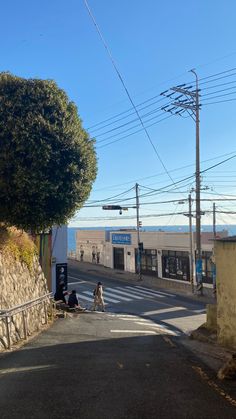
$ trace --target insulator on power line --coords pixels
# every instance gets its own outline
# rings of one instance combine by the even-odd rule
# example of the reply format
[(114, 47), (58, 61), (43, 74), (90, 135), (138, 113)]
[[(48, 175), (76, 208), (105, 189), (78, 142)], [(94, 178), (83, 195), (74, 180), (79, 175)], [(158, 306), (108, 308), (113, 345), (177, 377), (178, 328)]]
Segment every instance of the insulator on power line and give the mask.
[(185, 82), (184, 84), (178, 85), (175, 87), (182, 87), (186, 85)]

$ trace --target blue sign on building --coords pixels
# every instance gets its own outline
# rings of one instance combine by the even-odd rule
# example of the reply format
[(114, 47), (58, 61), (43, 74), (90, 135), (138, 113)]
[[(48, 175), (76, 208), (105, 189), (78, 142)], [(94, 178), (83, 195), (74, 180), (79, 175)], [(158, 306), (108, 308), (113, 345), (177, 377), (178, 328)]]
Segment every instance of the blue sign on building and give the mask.
[(127, 234), (113, 233), (112, 236), (112, 244), (116, 244), (131, 245), (131, 234)]

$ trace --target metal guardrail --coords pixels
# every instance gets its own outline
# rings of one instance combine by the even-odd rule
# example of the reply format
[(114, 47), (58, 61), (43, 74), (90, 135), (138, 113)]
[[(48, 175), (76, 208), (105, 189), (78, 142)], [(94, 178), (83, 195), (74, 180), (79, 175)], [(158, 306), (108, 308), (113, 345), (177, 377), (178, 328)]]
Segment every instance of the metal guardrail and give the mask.
[(6, 321), (5, 322), (6, 329), (7, 345), (7, 349), (11, 349), (11, 344), (10, 327), (9, 327), (11, 320), (12, 317), (17, 314), (22, 313), (23, 329), (24, 335), (24, 339), (27, 340), (28, 336), (28, 329), (26, 313), (27, 310), (40, 304), (42, 304), (44, 309), (45, 323), (45, 325), (48, 321), (48, 315), (47, 306), (46, 302), (51, 301), (52, 301), (53, 294), (51, 293), (47, 293), (47, 294), (29, 301), (20, 305), (18, 305), (9, 309), (4, 310), (0, 310), (0, 320)]

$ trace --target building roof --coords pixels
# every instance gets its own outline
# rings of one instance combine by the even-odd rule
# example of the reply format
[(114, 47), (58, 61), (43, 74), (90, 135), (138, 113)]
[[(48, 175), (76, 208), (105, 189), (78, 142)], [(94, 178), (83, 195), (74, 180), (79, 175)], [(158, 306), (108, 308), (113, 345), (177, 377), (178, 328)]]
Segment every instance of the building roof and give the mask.
[(236, 242), (236, 235), (233, 236), (232, 236), (221, 238), (217, 238), (216, 241), (225, 242)]

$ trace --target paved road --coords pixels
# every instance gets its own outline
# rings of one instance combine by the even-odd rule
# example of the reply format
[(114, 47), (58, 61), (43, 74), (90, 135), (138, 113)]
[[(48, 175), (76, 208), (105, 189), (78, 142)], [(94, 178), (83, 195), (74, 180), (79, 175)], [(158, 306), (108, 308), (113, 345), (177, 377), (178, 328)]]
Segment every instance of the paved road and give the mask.
[(191, 330), (195, 329), (205, 322), (206, 317), (205, 312), (205, 304), (196, 300), (193, 300), (170, 291), (152, 289), (139, 282), (125, 282), (116, 278), (110, 280), (109, 276), (103, 276), (102, 271), (96, 270), (96, 265), (92, 266), (85, 271), (80, 268), (80, 263), (71, 262), (69, 272), (69, 289), (76, 289), (78, 293), (78, 297), (81, 303), (87, 308), (91, 308), (93, 301), (93, 291), (96, 285), (97, 281), (102, 281), (103, 284), (106, 307), (108, 311), (130, 314), (138, 314), (141, 318), (150, 319), (166, 328), (171, 330), (178, 335), (183, 332), (188, 334)]
[[(236, 418), (236, 410), (218, 387), (212, 386), (202, 371), (217, 384), (211, 371), (180, 344), (182, 332), (190, 326), (190, 317), (197, 324), (196, 316), (205, 316), (195, 312), (203, 309), (202, 304), (177, 296), (136, 287), (130, 284), (103, 278), (106, 299), (108, 295), (117, 302), (109, 302), (106, 313), (92, 312), (75, 315), (65, 319), (58, 319), (53, 326), (20, 350), (1, 357), (0, 384), (0, 397), (1, 419), (29, 418), (46, 419), (76, 418), (81, 419), (139, 419), (166, 418), (175, 419)], [(70, 282), (77, 282), (69, 286), (77, 289), (80, 296), (90, 297), (96, 278), (89, 274), (86, 278), (73, 270), (70, 274)], [(130, 301), (119, 299), (118, 295), (128, 298)], [(89, 304), (89, 300), (83, 299)]]

